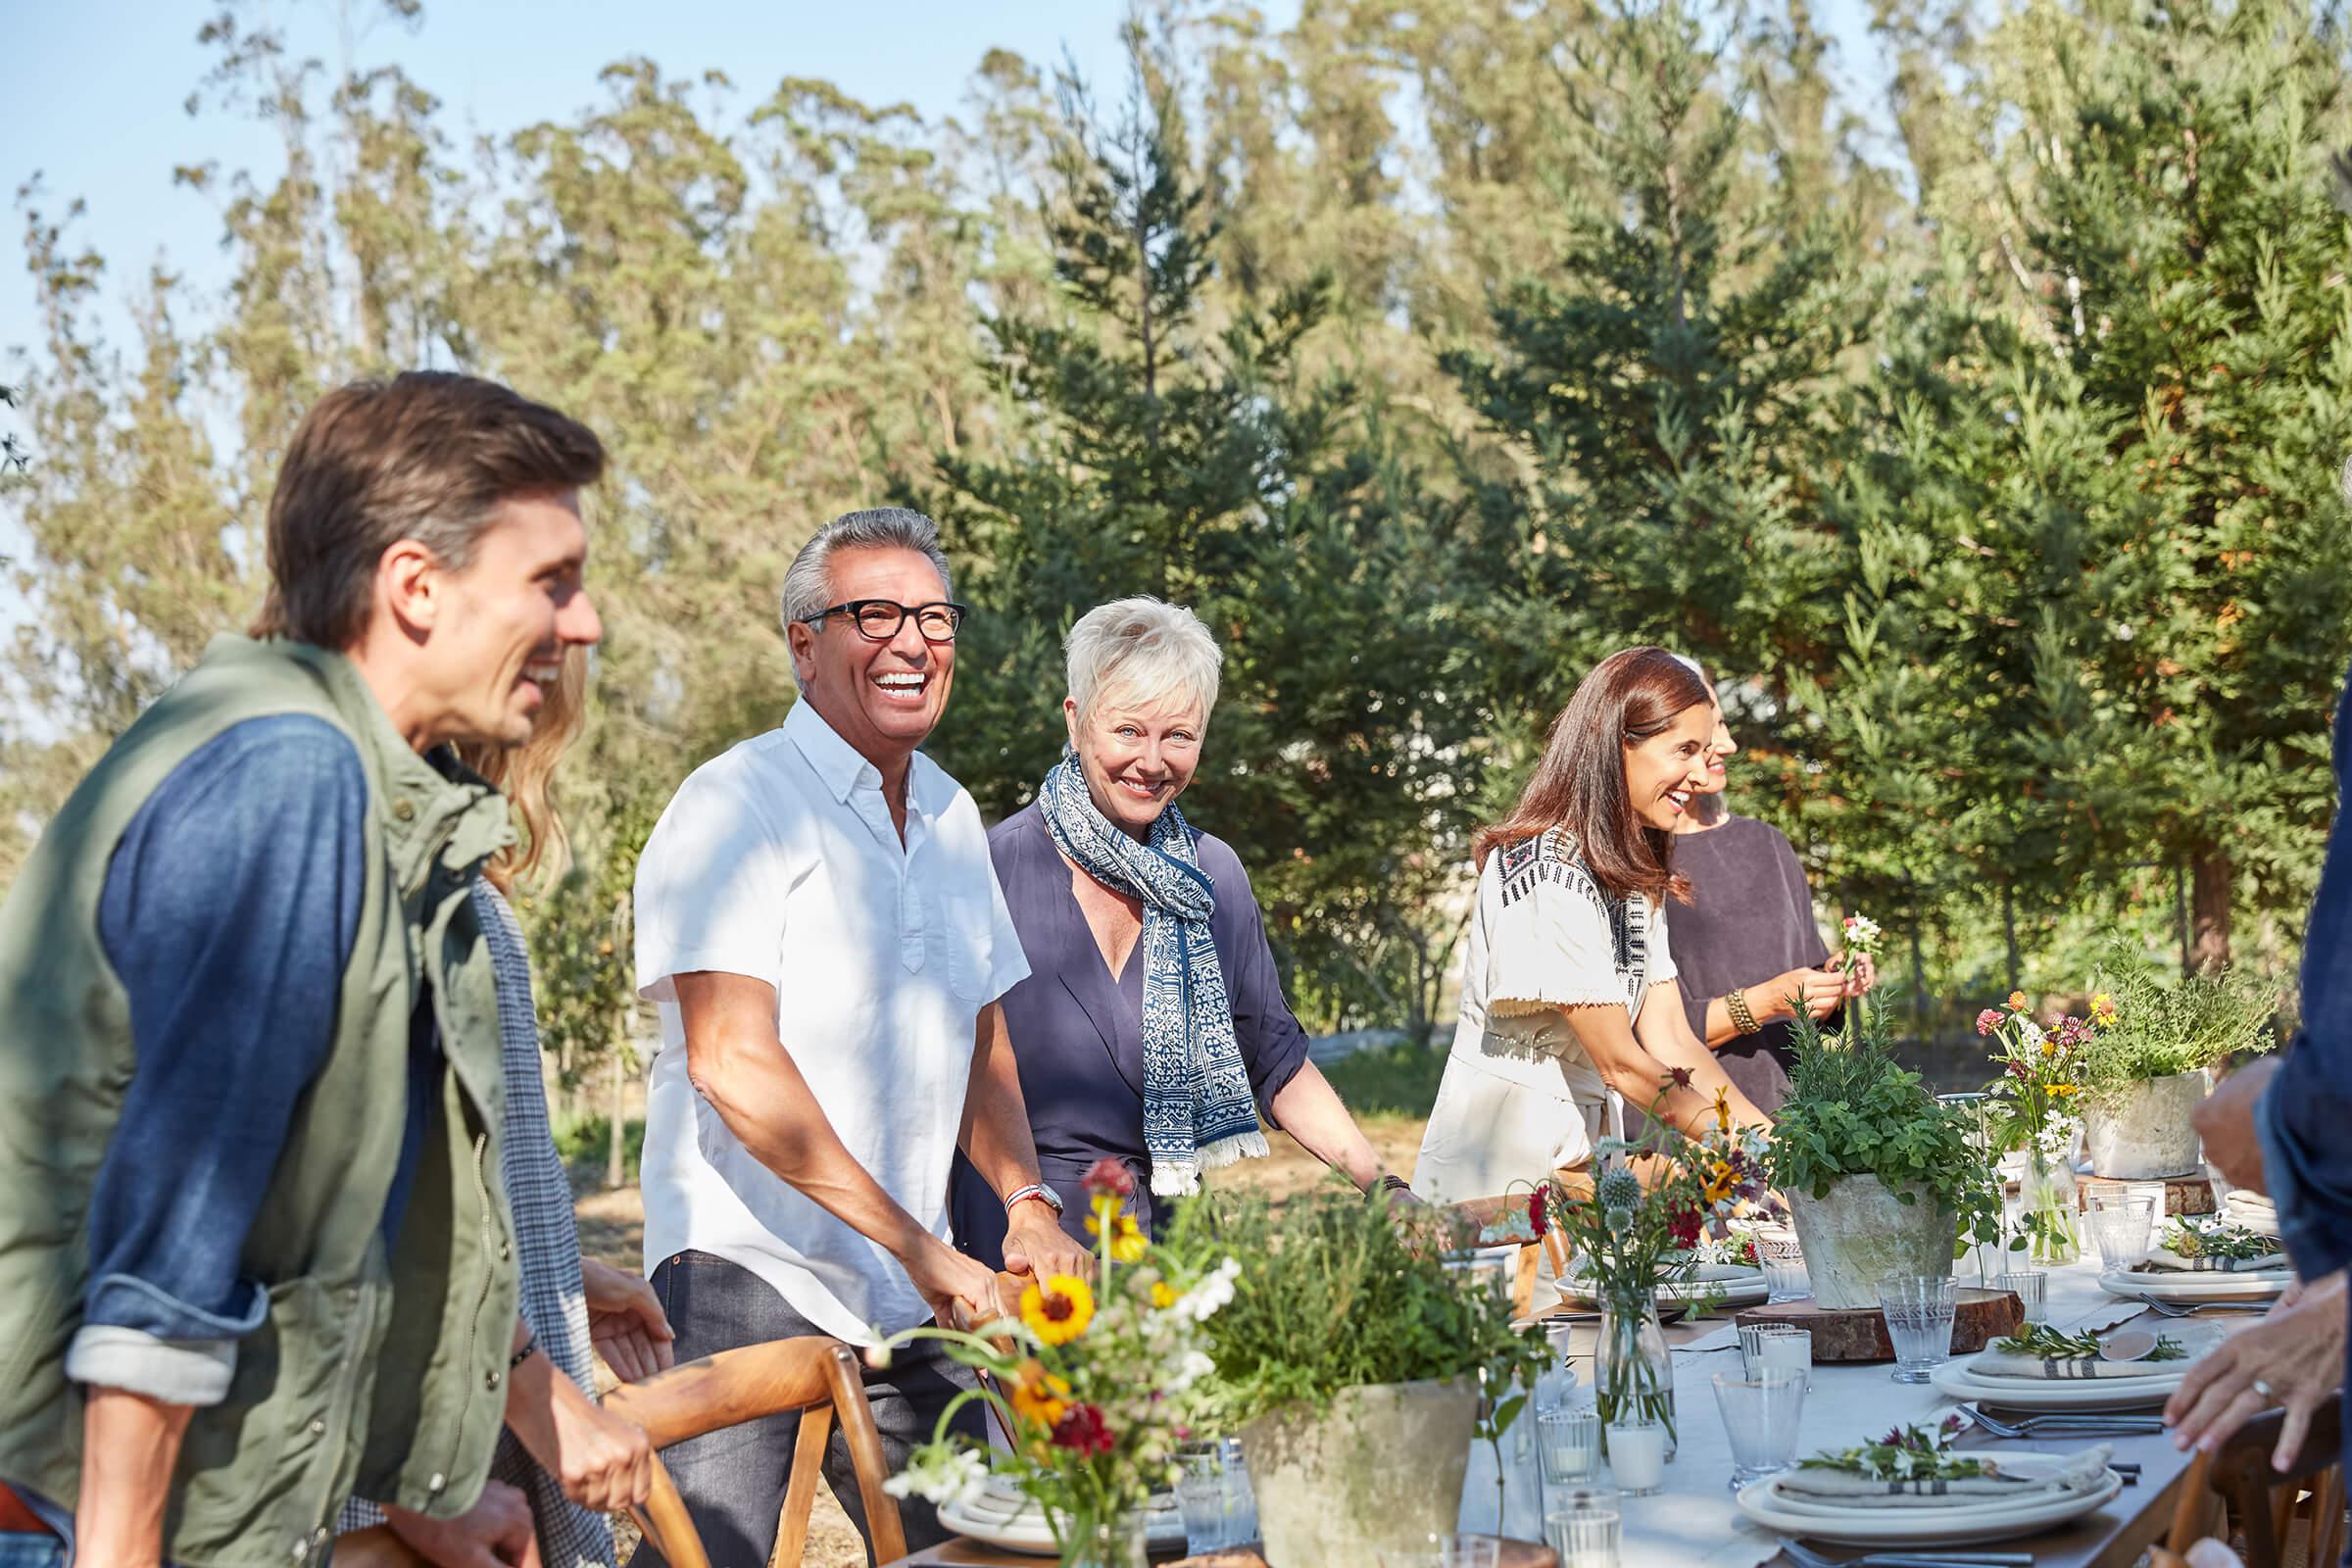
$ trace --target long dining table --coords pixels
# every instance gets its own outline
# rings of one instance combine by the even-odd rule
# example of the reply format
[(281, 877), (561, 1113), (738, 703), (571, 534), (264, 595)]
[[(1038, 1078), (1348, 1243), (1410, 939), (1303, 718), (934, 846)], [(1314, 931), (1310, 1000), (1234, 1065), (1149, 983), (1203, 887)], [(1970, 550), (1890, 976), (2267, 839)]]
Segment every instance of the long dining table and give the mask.
[[(1656, 1495), (1623, 1498), (1620, 1568), (1792, 1568), (1778, 1536), (1747, 1520), (1730, 1492), (1731, 1455), (1709, 1378), (1740, 1367), (1733, 1308), (1667, 1327), (1674, 1363), (1678, 1451)], [(2014, 1446), (2043, 1451), (2068, 1444), (2111, 1443), (2116, 1460), (2138, 1463), (2139, 1475), (2110, 1504), (2066, 1527), (1978, 1549), (2031, 1553), (2038, 1568), (2129, 1568), (2167, 1532), (2193, 1455), (2177, 1450), (2170, 1434), (2092, 1440), (2026, 1440)], [(1931, 1385), (1897, 1384), (1887, 1363), (1816, 1364), (1803, 1411), (1798, 1453), (1849, 1446), (1879, 1437), (1897, 1425), (1937, 1423), (1959, 1404)], [(2108, 1295), (2100, 1287), (2096, 1255), (2048, 1269), (2045, 1321), (2069, 1332), (2132, 1325), (2179, 1333), (2184, 1324), (2227, 1334), (2257, 1320), (2252, 1313), (2205, 1311), (2188, 1320), (2158, 1317), (2139, 1302)], [(1527, 1540), (1542, 1540), (1541, 1489), (1529, 1447), (1504, 1436), (1500, 1528), (1494, 1448), (1475, 1444), (1463, 1502), (1462, 1527)], [(1568, 1352), (1588, 1390), (1595, 1324), (1572, 1319)], [(2005, 1446), (1974, 1429), (1957, 1444), (1965, 1451)], [(1822, 1547), (1833, 1558), (1855, 1556), (1864, 1548)], [(1973, 1262), (1962, 1267), (1963, 1284), (1976, 1284)]]

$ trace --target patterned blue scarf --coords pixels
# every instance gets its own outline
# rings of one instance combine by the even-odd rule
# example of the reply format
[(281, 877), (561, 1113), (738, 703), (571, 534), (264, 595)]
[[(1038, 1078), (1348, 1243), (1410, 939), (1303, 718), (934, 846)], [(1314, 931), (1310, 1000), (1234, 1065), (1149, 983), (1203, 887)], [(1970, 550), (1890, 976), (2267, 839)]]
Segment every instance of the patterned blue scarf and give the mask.
[(1045, 823), (1058, 851), (1095, 881), (1143, 902), (1145, 1129), (1152, 1194), (1173, 1197), (1197, 1192), (1200, 1170), (1269, 1153), (1235, 1035), (1230, 1004), (1212, 937), (1213, 884), (1199, 863), (1196, 839), (1173, 803), (1162, 810), (1144, 844), (1111, 824), (1092, 800), (1074, 751), (1065, 746), (1062, 760), (1045, 778), (1039, 797)]

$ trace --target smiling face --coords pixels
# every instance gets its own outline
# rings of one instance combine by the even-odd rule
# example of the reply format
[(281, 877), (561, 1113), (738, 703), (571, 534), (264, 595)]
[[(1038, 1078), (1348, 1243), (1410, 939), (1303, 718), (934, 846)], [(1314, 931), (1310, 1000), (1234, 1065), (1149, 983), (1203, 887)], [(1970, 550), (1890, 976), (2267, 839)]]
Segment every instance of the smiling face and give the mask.
[(1167, 806), (1190, 784), (1199, 766), (1204, 735), (1204, 717), (1197, 700), (1171, 698), (1137, 707), (1116, 692), (1098, 698), (1092, 710), (1081, 719), (1074, 699), (1064, 699), (1070, 740), (1096, 807), (1118, 828), (1141, 840)]
[(601, 620), (582, 584), (587, 540), (574, 495), (566, 493), (510, 498), (500, 504), (491, 526), (479, 535), (466, 569), (440, 572), (431, 620), (416, 677), (421, 710), (433, 714), (423, 739), (515, 747), (527, 742), (546, 693), (562, 676), (566, 649), (594, 645), (602, 636)]
[[(818, 625), (797, 622), (788, 628), (788, 639), (804, 696), (836, 733), (887, 774), (903, 764), (939, 722), (952, 685), (955, 645), (926, 643), (912, 615), (904, 619), (896, 635), (884, 643), (867, 640), (848, 614), (834, 614)], [(826, 561), (830, 604), (878, 599), (912, 607), (945, 601), (949, 595), (938, 571), (921, 552), (902, 548), (851, 548), (836, 550)]]
[(1629, 804), (1636, 817), (1645, 825), (1672, 833), (1681, 819), (1691, 795), (1702, 792), (1708, 779), (1707, 753), (1719, 719), (1714, 705), (1700, 702), (1679, 711), (1663, 731), (1623, 749)]
[(1733, 738), (1716, 695), (1711, 689), (1709, 706), (1712, 715), (1712, 728), (1708, 745), (1706, 781), (1700, 793), (1719, 794), (1725, 790), (1728, 780), (1726, 759), (1738, 752), (1739, 748)]

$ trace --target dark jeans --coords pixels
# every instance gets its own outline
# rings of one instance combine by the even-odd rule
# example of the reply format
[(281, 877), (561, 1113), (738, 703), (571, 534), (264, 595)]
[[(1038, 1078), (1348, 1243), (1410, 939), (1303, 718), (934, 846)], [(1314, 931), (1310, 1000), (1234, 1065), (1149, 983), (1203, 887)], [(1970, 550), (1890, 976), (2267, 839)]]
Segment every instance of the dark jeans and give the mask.
[[(801, 1415), (792, 1411), (713, 1432), (663, 1449), (662, 1459), (671, 1472), (713, 1568), (763, 1568), (773, 1550)], [(672, 1349), (679, 1362), (776, 1339), (821, 1334), (759, 1276), (715, 1255), (688, 1250), (659, 1264), (651, 1281), (676, 1335)], [(939, 1416), (956, 1394), (975, 1385), (973, 1372), (946, 1356), (934, 1343), (898, 1349), (889, 1370), (863, 1369), (863, 1382), (887, 1460), (895, 1474), (913, 1446), (932, 1439)], [(872, 1540), (844, 1436), (837, 1423), (827, 1446), (823, 1478), (872, 1552)], [(930, 1503), (912, 1495), (899, 1501), (909, 1551), (949, 1540)], [(954, 1429), (986, 1446), (983, 1410), (976, 1400), (958, 1412)], [(643, 1544), (630, 1559), (630, 1568), (666, 1568), (660, 1554)]]

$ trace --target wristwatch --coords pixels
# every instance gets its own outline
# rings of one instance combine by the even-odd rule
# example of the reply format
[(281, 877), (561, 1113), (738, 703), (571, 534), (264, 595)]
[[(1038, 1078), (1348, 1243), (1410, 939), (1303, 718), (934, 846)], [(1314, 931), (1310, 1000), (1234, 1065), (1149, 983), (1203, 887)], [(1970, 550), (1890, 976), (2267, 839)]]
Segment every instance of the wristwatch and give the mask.
[(1064, 1211), (1064, 1201), (1054, 1188), (1041, 1182), (1027, 1185), (1017, 1189), (1006, 1197), (1004, 1206), (1008, 1214), (1020, 1202), (1033, 1199), (1043, 1201), (1058, 1215)]

